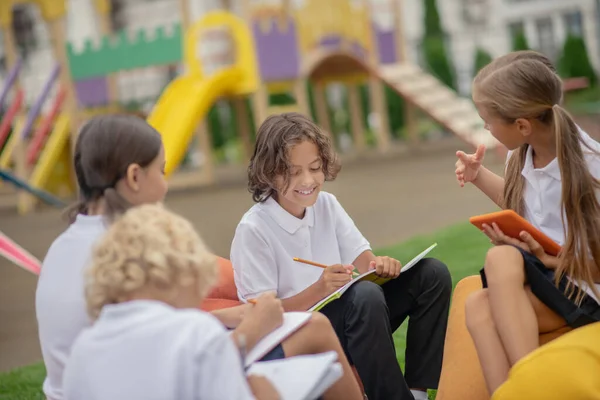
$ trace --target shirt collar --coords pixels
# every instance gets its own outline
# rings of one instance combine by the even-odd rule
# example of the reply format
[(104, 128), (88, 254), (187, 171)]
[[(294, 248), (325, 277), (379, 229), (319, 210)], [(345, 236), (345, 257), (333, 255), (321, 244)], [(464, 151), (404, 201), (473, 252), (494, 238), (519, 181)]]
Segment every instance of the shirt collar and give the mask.
[(541, 172), (549, 176), (558, 181), (561, 181), (561, 177), (560, 170), (558, 163), (558, 159), (555, 157), (549, 164), (542, 168), (535, 169), (533, 163), (533, 150), (531, 146), (528, 146), (524, 167), (522, 171), (522, 175), (526, 178), (531, 178), (534, 171)]
[(303, 218), (301, 219), (297, 218), (281, 207), (281, 206), (274, 198), (270, 197), (261, 204), (261, 208), (281, 227), (290, 234), (294, 234), (299, 229), (303, 226), (313, 227), (314, 223), (314, 211), (313, 207), (308, 207)]

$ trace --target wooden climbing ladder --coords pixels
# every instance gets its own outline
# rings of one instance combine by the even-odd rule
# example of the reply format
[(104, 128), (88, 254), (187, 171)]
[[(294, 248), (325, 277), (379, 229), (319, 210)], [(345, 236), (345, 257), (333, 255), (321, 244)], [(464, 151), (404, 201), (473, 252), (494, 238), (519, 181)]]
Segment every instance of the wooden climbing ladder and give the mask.
[(415, 64), (405, 63), (394, 64), (378, 67), (378, 74), (383, 81), (409, 102), (427, 114), (446, 129), (474, 147), (483, 144), (489, 149), (498, 147), (500, 143), (484, 128), (484, 124), (471, 100), (463, 98), (436, 78), (424, 71)]

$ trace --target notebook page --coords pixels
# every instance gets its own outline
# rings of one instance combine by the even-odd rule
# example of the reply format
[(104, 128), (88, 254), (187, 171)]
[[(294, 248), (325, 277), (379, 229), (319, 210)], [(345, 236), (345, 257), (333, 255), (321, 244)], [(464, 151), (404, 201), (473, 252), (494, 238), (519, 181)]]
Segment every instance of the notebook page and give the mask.
[(247, 354), (245, 360), (245, 367), (248, 367), (252, 364), (260, 359), (284, 340), (308, 322), (311, 318), (311, 314), (307, 312), (287, 312), (283, 314), (283, 324), (278, 328), (266, 336), (255, 345)]
[(285, 359), (254, 363), (247, 372), (247, 375), (265, 376), (275, 387), (282, 399), (291, 400), (315, 400), (342, 376), (342, 367), (337, 361), (337, 354), (332, 351), (314, 355), (305, 355), (292, 357)]
[[(342, 296), (351, 286), (360, 281), (365, 280), (371, 281), (379, 285), (382, 285), (391, 279), (389, 278), (383, 278), (375, 275), (376, 270), (369, 270), (353, 279), (348, 283), (320, 301), (310, 308), (308, 311), (314, 311), (319, 310), (324, 303), (327, 303)], [(437, 246), (437, 243), (435, 243), (415, 257), (401, 268), (401, 273), (407, 271), (415, 265), (428, 254), (431, 250)]]
[(437, 246), (437, 243), (435, 243), (414, 258), (401, 268), (401, 273), (406, 271), (410, 269), (420, 261), (432, 250)]

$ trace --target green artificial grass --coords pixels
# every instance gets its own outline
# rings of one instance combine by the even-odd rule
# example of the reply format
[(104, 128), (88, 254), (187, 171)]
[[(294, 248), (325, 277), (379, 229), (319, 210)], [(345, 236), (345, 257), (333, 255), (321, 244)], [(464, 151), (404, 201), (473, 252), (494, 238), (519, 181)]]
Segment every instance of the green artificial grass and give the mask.
[[(480, 231), (469, 224), (460, 224), (441, 230), (430, 235), (416, 237), (398, 245), (378, 250), (377, 255), (386, 255), (397, 259), (402, 263), (406, 263), (436, 241), (439, 245), (428, 255), (439, 259), (447, 264), (452, 275), (453, 285), (466, 276), (476, 274), (483, 264), (485, 255), (490, 246), (489, 240)], [(0, 374), (0, 400), (38, 400), (43, 398), (41, 387), (46, 372), (42, 363), (29, 366), (16, 369), (7, 373)], [(404, 350), (406, 342), (406, 322), (394, 335), (397, 357), (402, 367), (404, 367)], [(433, 399), (436, 393), (431, 393)]]

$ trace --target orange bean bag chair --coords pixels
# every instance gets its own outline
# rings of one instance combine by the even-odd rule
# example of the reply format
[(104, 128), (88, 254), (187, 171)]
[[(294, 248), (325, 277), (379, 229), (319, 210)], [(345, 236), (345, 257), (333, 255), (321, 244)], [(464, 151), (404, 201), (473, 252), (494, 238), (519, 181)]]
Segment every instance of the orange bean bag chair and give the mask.
[[(217, 283), (209, 293), (207, 297), (203, 301), (200, 307), (203, 310), (209, 312), (214, 310), (232, 307), (242, 304), (239, 300), (237, 293), (237, 289), (235, 285), (232, 265), (230, 261), (224, 258), (218, 257), (219, 273), (219, 277)], [(353, 366), (352, 368), (361, 390), (364, 394), (364, 388), (356, 370)]]
[[(436, 400), (486, 400), (490, 399), (473, 342), (466, 326), (465, 313), (465, 303), (468, 295), (482, 288), (480, 276), (470, 276), (458, 282), (454, 291), (449, 317), (441, 375)], [(540, 344), (544, 344), (558, 337), (571, 330), (568, 326), (558, 330), (540, 335)]]
[(217, 282), (203, 301), (200, 307), (203, 310), (209, 312), (215, 310), (237, 306), (242, 304), (238, 298), (237, 289), (235, 285), (232, 266), (230, 261), (224, 258), (218, 257), (219, 275)]

